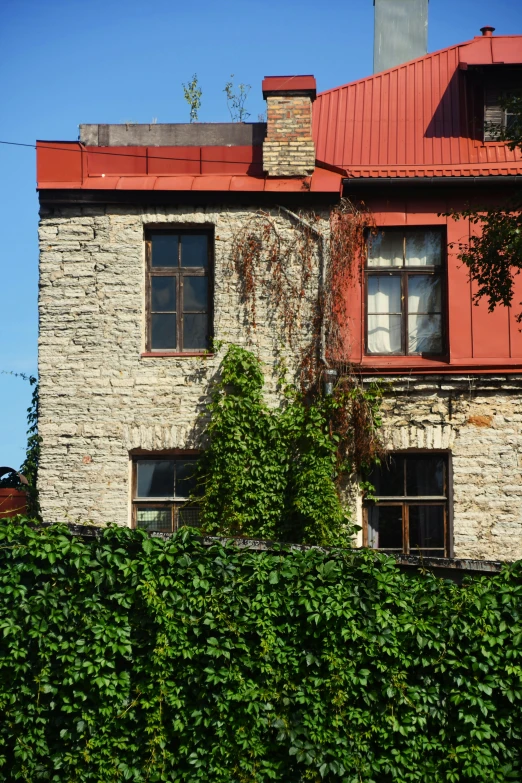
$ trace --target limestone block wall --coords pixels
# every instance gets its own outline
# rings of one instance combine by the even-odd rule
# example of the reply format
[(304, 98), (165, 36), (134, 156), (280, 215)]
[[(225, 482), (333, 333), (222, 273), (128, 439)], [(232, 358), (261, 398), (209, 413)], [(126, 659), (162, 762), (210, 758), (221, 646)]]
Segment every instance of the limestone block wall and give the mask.
[[(210, 385), (219, 367), (225, 346), (214, 357), (142, 357), (145, 347), (145, 226), (213, 226), (215, 231), (214, 334), (218, 340), (240, 344), (257, 352), (267, 370), (267, 390), (272, 404), (277, 404), (274, 367), (283, 358), (291, 372), (295, 365), (295, 354), (278, 330), (277, 308), (264, 294), (261, 282), (257, 299), (255, 332), (248, 330), (249, 315), (241, 301), (237, 276), (229, 257), (236, 233), (255, 215), (251, 208), (205, 209), (71, 206), (42, 208), (40, 228), (40, 332), (39, 345), (40, 411), (39, 430), (43, 440), (39, 483), (42, 514), (46, 521), (64, 520), (128, 525), (130, 517), (130, 452), (135, 449), (156, 450), (198, 447), (202, 442), (204, 423), (200, 416), (205, 411)], [(309, 282), (300, 303), (295, 329), (299, 345), (305, 346), (311, 338), (311, 310), (315, 301), (319, 276), (319, 257), (313, 259)], [(276, 209), (271, 216), (282, 235), (289, 231), (293, 219)], [(287, 269), (289, 277), (298, 276), (298, 267)], [(258, 269), (260, 279), (267, 272)]]
[[(41, 464), (39, 481), (42, 512), (45, 520), (130, 524), (130, 453), (138, 449), (153, 451), (203, 446), (205, 404), (225, 348), (210, 357), (142, 357), (145, 346), (145, 272), (144, 227), (161, 224), (215, 226), (214, 331), (217, 340), (239, 343), (256, 351), (266, 367), (268, 401), (278, 405), (275, 368), (281, 358), (294, 370), (297, 356), (278, 329), (277, 311), (258, 286), (255, 333), (247, 329), (249, 317), (240, 298), (239, 282), (229, 256), (235, 235), (255, 213), (249, 208), (203, 209), (71, 206), (42, 208), (40, 232), (40, 340), (39, 344)], [(454, 554), (458, 557), (512, 560), (522, 556), (522, 380), (515, 376), (459, 376), (399, 377), (390, 379), (383, 405), (384, 437), (389, 450), (444, 448), (452, 454)], [(311, 339), (311, 315), (319, 278), (319, 261), (316, 257), (294, 331), (303, 347)], [(273, 217), (282, 233), (289, 230), (291, 217), (274, 210)], [(291, 268), (288, 274), (298, 276), (298, 270)]]
[(384, 436), (386, 448), (395, 451), (410, 449), (444, 449), (451, 453), (453, 480), (453, 524), (454, 556), (460, 558), (511, 560), (522, 558), (522, 379), (518, 376), (475, 376), (465, 377), (431, 376), (427, 377), (390, 378), (383, 404)]

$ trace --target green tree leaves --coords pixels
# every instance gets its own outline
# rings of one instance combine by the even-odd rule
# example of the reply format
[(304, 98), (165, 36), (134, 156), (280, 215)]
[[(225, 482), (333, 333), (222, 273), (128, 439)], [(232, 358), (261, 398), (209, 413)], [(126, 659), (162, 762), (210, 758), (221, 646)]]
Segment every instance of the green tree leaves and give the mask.
[(368, 551), (277, 548), (268, 552), (255, 552), (217, 543), (207, 546), (188, 528), (166, 540), (147, 537), (143, 532), (109, 527), (96, 539), (80, 539), (61, 526), (37, 529), (22, 519), (1, 521), (0, 525), (0, 781), (52, 781), (58, 783), (115, 783), (120, 781), (190, 783), (341, 781), (384, 783), (439, 783), (473, 781), (492, 783), (522, 780), (522, 564), (506, 567), (500, 575), (468, 579), (462, 587), (426, 574), (402, 574), (391, 558)]

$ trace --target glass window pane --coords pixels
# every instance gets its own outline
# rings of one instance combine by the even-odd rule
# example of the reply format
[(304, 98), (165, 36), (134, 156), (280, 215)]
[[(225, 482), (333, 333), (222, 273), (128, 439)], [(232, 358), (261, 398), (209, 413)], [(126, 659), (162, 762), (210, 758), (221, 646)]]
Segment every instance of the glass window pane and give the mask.
[(183, 347), (185, 350), (192, 349), (206, 349), (209, 343), (207, 325), (208, 320), (207, 315), (199, 314), (185, 314), (183, 317), (184, 324), (183, 337)]
[(441, 285), (439, 277), (432, 275), (408, 275), (408, 313), (441, 313)]
[(368, 275), (368, 313), (376, 314), (393, 313), (402, 313), (401, 300), (401, 281), (400, 276), (390, 275)]
[(152, 256), (151, 263), (152, 267), (174, 267), (178, 266), (178, 236), (166, 234), (154, 234), (151, 236), (152, 250)]
[[(434, 506), (409, 506), (409, 539), (410, 553), (415, 555), (415, 550), (419, 549), (423, 550), (444, 549), (444, 508), (441, 506)], [(438, 557), (444, 555), (439, 553)]]
[(401, 455), (390, 455), (386, 460), (386, 462), (378, 466), (374, 466), (369, 476), (369, 480), (375, 489), (374, 495), (378, 497), (383, 496), (389, 497), (396, 496), (404, 496), (404, 476), (405, 458)]
[(137, 527), (152, 532), (172, 532), (172, 513), (170, 508), (162, 509), (142, 507), (138, 507), (136, 511), (136, 521)]
[(173, 497), (174, 493), (174, 460), (137, 460), (137, 497)]
[(403, 235), (402, 231), (379, 230), (376, 236), (370, 236), (368, 240), (368, 266), (373, 267), (384, 267), (388, 266), (403, 267)]
[(408, 318), (408, 351), (410, 354), (415, 353), (440, 353), (442, 350), (441, 315), (410, 315)]
[(402, 349), (402, 316), (398, 315), (368, 315), (368, 353), (386, 354), (401, 353)]
[(181, 267), (206, 267), (208, 263), (208, 237), (205, 235), (182, 235), (181, 240)]
[(183, 307), (184, 311), (206, 311), (208, 303), (208, 278), (204, 277), (193, 277), (183, 276)]
[(445, 459), (443, 455), (420, 455), (415, 457), (411, 456), (406, 457), (406, 494), (409, 496), (445, 496), (444, 474)]
[(371, 548), (402, 551), (403, 547), (402, 528), (402, 506), (380, 506), (378, 505), (368, 508), (368, 543)]
[(151, 279), (151, 310), (154, 312), (172, 312), (176, 310), (176, 278), (171, 276), (153, 276)]
[(177, 345), (176, 330), (176, 314), (152, 314), (151, 319), (151, 349), (176, 349)]
[(186, 507), (182, 507), (178, 509), (178, 514), (177, 527), (187, 526), (197, 528), (201, 527), (200, 516), (200, 511), (199, 507), (190, 506)]
[(182, 460), (176, 461), (176, 497), (187, 498), (196, 491), (196, 478), (197, 460), (195, 459)]
[(408, 231), (406, 234), (406, 266), (414, 266), (441, 265), (441, 260), (442, 250), (441, 233), (437, 231)]

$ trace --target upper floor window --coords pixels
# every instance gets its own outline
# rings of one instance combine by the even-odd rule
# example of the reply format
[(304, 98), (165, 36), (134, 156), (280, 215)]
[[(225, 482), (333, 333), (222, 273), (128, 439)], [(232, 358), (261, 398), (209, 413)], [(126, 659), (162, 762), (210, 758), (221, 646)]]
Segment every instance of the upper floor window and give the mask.
[(210, 297), (211, 233), (196, 230), (174, 231), (153, 230), (147, 233), (146, 244), (147, 272), (147, 351), (203, 352), (210, 347), (210, 318), (211, 314)]
[(449, 555), (448, 490), (448, 455), (440, 452), (404, 453), (391, 454), (386, 464), (374, 468), (369, 480), (375, 488), (375, 500), (366, 504), (363, 534), (363, 543), (367, 546), (390, 553), (420, 554), (424, 556), (445, 557)]
[(149, 531), (172, 532), (183, 526), (199, 527), (199, 507), (193, 502), (189, 505), (190, 497), (194, 495), (196, 490), (195, 474), (198, 457), (185, 456), (181, 457), (174, 456), (166, 458), (152, 455), (136, 457), (133, 461), (133, 526)]
[(398, 229), (380, 229), (376, 235), (369, 237), (366, 272), (366, 350), (368, 354), (403, 355), (439, 354), (443, 352), (442, 283), (441, 275), (442, 261), (442, 234), (440, 230)]
[(509, 97), (516, 96), (522, 96), (522, 70), (505, 68), (498, 72), (495, 66), (495, 73), (486, 73), (484, 87), (484, 141), (497, 141), (504, 132), (509, 138), (509, 132), (516, 118), (515, 114), (503, 105), (504, 101)]

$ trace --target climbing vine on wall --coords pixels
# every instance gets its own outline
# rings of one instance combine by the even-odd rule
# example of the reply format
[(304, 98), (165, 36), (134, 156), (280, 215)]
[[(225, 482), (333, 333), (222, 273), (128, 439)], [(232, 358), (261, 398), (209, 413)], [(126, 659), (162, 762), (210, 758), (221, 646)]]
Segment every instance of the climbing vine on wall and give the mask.
[(290, 384), (283, 386), (284, 401), (280, 408), (269, 408), (263, 397), (264, 378), (259, 359), (243, 348), (234, 345), (229, 347), (223, 362), (221, 377), (215, 388), (209, 411), (208, 444), (200, 460), (199, 475), (203, 497), (197, 501), (202, 507), (202, 521), (205, 532), (265, 538), (302, 543), (349, 545), (354, 528), (343, 502), (340, 485), (341, 477), (372, 463), (382, 452), (378, 431), (381, 388), (377, 383), (363, 388), (351, 378), (342, 379), (331, 395), (324, 395), (317, 388), (313, 396)]
[[(317, 383), (326, 364), (341, 364), (344, 374), (350, 370), (342, 360), (349, 340), (346, 330), (347, 318), (346, 289), (360, 273), (368, 233), (376, 230), (373, 216), (363, 203), (355, 204), (346, 198), (326, 215), (311, 211), (295, 213), (282, 207), (278, 216), (262, 210), (255, 212), (235, 234), (232, 246), (231, 261), (236, 273), (247, 314), (247, 326), (251, 335), (257, 328), (258, 315), (257, 306), (261, 298), (265, 301), (271, 322), (281, 324), (281, 336), (298, 355), (299, 372), (302, 388), (311, 388)], [(302, 329), (304, 321), (308, 321), (309, 340), (303, 344)]]

